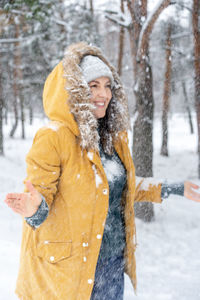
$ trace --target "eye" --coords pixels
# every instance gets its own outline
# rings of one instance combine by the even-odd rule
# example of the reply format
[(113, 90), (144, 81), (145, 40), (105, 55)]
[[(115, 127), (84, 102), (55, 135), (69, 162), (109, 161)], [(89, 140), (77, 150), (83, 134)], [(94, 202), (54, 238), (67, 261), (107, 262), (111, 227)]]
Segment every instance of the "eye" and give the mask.
[(97, 86), (97, 84), (92, 84), (91, 83), (90, 88), (96, 88)]
[(107, 88), (111, 89), (111, 85), (109, 84), (105, 86), (107, 87), (105, 88)]

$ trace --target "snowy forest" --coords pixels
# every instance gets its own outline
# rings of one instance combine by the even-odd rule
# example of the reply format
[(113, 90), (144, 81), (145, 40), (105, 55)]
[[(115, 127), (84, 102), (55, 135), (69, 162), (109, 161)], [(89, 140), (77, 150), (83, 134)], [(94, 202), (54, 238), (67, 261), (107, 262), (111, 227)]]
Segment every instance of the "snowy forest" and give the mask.
[[(101, 48), (120, 75), (128, 97), (131, 126), (129, 133), (129, 142), (137, 176), (146, 177), (166, 178), (174, 182), (182, 182), (187, 179), (199, 184), (200, 172), (200, 0), (53, 0), (0, 0), (0, 165), (1, 169), (0, 212), (0, 261), (1, 265), (0, 278), (0, 300), (12, 300), (17, 299), (14, 292), (18, 268), (21, 236), (21, 218), (9, 210), (3, 202), (6, 193), (23, 191), (23, 181), (26, 175), (25, 156), (30, 148), (37, 129), (48, 121), (43, 111), (42, 95), (45, 79), (57, 63), (62, 59), (67, 46), (78, 41), (85, 41)], [(135, 296), (128, 278), (125, 283), (125, 300), (135, 299), (142, 300), (196, 300), (200, 299), (200, 241), (199, 237), (200, 209), (198, 205), (179, 196), (171, 196), (160, 205), (145, 203), (135, 206), (138, 243), (137, 253), (138, 295)]]

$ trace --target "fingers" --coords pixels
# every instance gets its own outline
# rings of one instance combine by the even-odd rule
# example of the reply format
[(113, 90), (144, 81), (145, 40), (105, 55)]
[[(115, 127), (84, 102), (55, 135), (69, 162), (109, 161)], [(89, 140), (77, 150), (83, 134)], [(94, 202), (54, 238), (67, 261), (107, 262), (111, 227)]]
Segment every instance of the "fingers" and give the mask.
[(185, 195), (187, 198), (196, 202), (200, 202), (200, 193), (196, 192), (195, 192), (192, 188), (188, 190), (185, 194)]
[(12, 202), (24, 200), (24, 198), (28, 198), (29, 196), (29, 194), (27, 193), (9, 193), (6, 195), (6, 199), (4, 201), (7, 203), (12, 203)]
[(22, 193), (9, 193), (6, 195), (6, 199), (19, 199), (21, 194)]
[(192, 196), (191, 200), (198, 202), (200, 202), (200, 194), (199, 193), (191, 192), (191, 198)]
[(14, 207), (9, 206), (12, 210), (12, 211), (21, 215), (24, 216), (24, 209), (20, 208), (22, 207), (16, 207), (18, 206)]
[(15, 213), (22, 214), (23, 214), (23, 211), (25, 210), (22, 209), (20, 200), (16, 199), (18, 200), (14, 200), (14, 198), (10, 199), (9, 198), (5, 200), (5, 201), (9, 208), (11, 208), (13, 212), (14, 211)]
[(190, 183), (191, 187), (195, 189), (199, 189), (200, 187), (197, 185), (193, 183)]
[(30, 194), (28, 193), (9, 193), (8, 195), (7, 193), (6, 199), (4, 201), (13, 211), (21, 214), (24, 213), (26, 206), (26, 201), (28, 201)]
[[(42, 200), (41, 195), (39, 198), (38, 195), (37, 189), (36, 191), (30, 182), (28, 184), (31, 190), (32, 186), (34, 190), (34, 194), (32, 193), (11, 193), (7, 194), (5, 201), (4, 199), (5, 203), (15, 212), (18, 213), (23, 216), (26, 217), (32, 216), (37, 210), (38, 209), (38, 205), (39, 203), (40, 204)], [(35, 190), (37, 193), (36, 195)]]

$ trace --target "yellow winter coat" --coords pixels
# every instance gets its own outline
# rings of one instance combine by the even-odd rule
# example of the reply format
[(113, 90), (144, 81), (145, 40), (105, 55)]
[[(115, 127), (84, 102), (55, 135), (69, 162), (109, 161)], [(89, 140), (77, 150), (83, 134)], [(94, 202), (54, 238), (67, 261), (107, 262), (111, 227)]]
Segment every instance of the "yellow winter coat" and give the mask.
[(136, 244), (135, 240), (134, 201), (144, 201), (161, 202), (161, 185), (150, 185), (147, 190), (142, 190), (140, 183), (136, 189), (134, 165), (129, 151), (127, 135), (125, 128), (127, 124), (127, 105), (125, 95), (118, 76), (115, 71), (101, 54), (100, 50), (84, 43), (80, 43), (68, 49), (63, 60), (56, 66), (47, 79), (44, 89), (43, 99), (45, 112), (51, 121), (48, 125), (37, 132), (31, 149), (27, 156), (27, 177), (45, 198), (49, 208), (49, 214), (47, 218), (39, 228), (35, 229), (29, 226), (24, 220), (19, 273), (17, 283), (16, 292), (20, 299), (27, 300), (90, 300), (95, 274), (95, 270), (101, 245), (108, 208), (109, 198), (109, 188), (107, 180), (98, 151), (98, 140), (97, 123), (91, 109), (89, 101), (89, 89), (81, 74), (81, 70), (78, 66), (83, 56), (89, 54), (99, 56), (112, 70), (116, 88), (113, 94), (120, 105), (114, 119), (117, 124), (114, 132), (109, 137), (113, 144), (127, 171), (127, 185), (124, 191), (122, 202), (125, 215), (126, 237), (126, 249), (125, 253), (126, 271), (136, 288), (136, 268), (134, 255)]

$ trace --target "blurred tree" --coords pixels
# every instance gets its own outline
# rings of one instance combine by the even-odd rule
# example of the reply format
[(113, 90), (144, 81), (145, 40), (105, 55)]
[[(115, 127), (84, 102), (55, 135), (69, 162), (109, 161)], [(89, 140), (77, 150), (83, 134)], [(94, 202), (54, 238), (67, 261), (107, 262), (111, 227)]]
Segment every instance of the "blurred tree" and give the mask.
[[(136, 169), (137, 176), (146, 177), (153, 177), (153, 172), (152, 164), (153, 158), (153, 143), (152, 139), (153, 133), (153, 114), (154, 110), (153, 85), (152, 70), (149, 57), (149, 45), (150, 35), (153, 29), (155, 23), (163, 10), (171, 4), (170, 0), (159, 1), (158, 4), (147, 18), (147, 0), (126, 0), (132, 21), (132, 26), (130, 31), (131, 37), (130, 39), (132, 44), (132, 57), (134, 69), (135, 86), (134, 91), (136, 99), (136, 118), (133, 131), (134, 136), (133, 141), (133, 157)], [(154, 212), (152, 203), (138, 203), (135, 207), (136, 216), (148, 222), (154, 220)]]
[[(122, 64), (124, 48), (124, 36), (125, 30), (124, 26), (122, 26), (120, 27), (119, 40), (119, 46), (118, 63), (118, 74), (121, 75), (122, 73)], [(121, 12), (124, 13), (124, 0), (121, 0), (121, 4), (120, 9), (121, 7)]]
[(2, 74), (1, 57), (1, 52), (0, 55), (0, 155), (1, 157), (4, 153), (3, 135), (3, 107), (4, 103), (3, 98), (3, 93), (2, 78)]
[(193, 124), (192, 119), (191, 111), (189, 102), (186, 88), (186, 84), (184, 80), (181, 83), (183, 91), (184, 98), (185, 102), (186, 108), (188, 115), (190, 130), (191, 134), (195, 133), (194, 132)]
[[(14, 24), (15, 26), (15, 37), (17, 41), (15, 43), (14, 63), (13, 78), (13, 89), (14, 99), (13, 104), (15, 121), (10, 132), (10, 137), (13, 137), (17, 128), (19, 119), (18, 104), (19, 101), (20, 105), (23, 101), (23, 97), (21, 93), (22, 74), (21, 61), (20, 42), (19, 44), (20, 32), (19, 22), (18, 21)], [(22, 138), (25, 138), (24, 127), (24, 119), (22, 122)], [(23, 108), (23, 103), (22, 106)]]
[[(62, 58), (66, 47), (70, 44), (81, 40), (85, 40), (99, 45), (101, 39), (97, 29), (98, 17), (94, 10), (92, 1), (90, 1), (90, 8), (80, 4), (78, 0), (71, 3), (61, 0), (51, 1), (53, 0), (17, 0), (15, 1), (4, 1), (4, 6), (0, 6), (0, 28), (4, 28), (4, 35), (0, 40), (0, 44), (4, 49), (2, 56), (2, 61), (3, 67), (6, 71), (2, 79), (5, 92), (7, 99), (6, 103), (9, 111), (14, 111), (15, 118), (10, 135), (14, 136), (15, 131), (19, 123), (17, 119), (21, 119), (22, 129), (22, 136), (25, 136), (25, 129), (24, 124), (25, 116), (27, 113), (31, 124), (35, 113), (42, 111), (42, 90), (45, 79), (52, 69)], [(2, 15), (5, 17), (1, 23)]]
[(199, 158), (198, 169), (198, 175), (200, 179), (200, 20), (200, 0), (193, 0), (192, 22), (193, 27), (194, 45), (194, 59), (195, 79), (195, 98), (196, 110), (197, 118), (198, 138), (198, 154)]
[(169, 23), (167, 32), (166, 49), (166, 67), (164, 83), (163, 103), (162, 118), (162, 138), (161, 155), (166, 156), (168, 156), (168, 117), (169, 105), (171, 86), (171, 72), (172, 56), (171, 43), (172, 45), (171, 37), (172, 25), (170, 24)]

